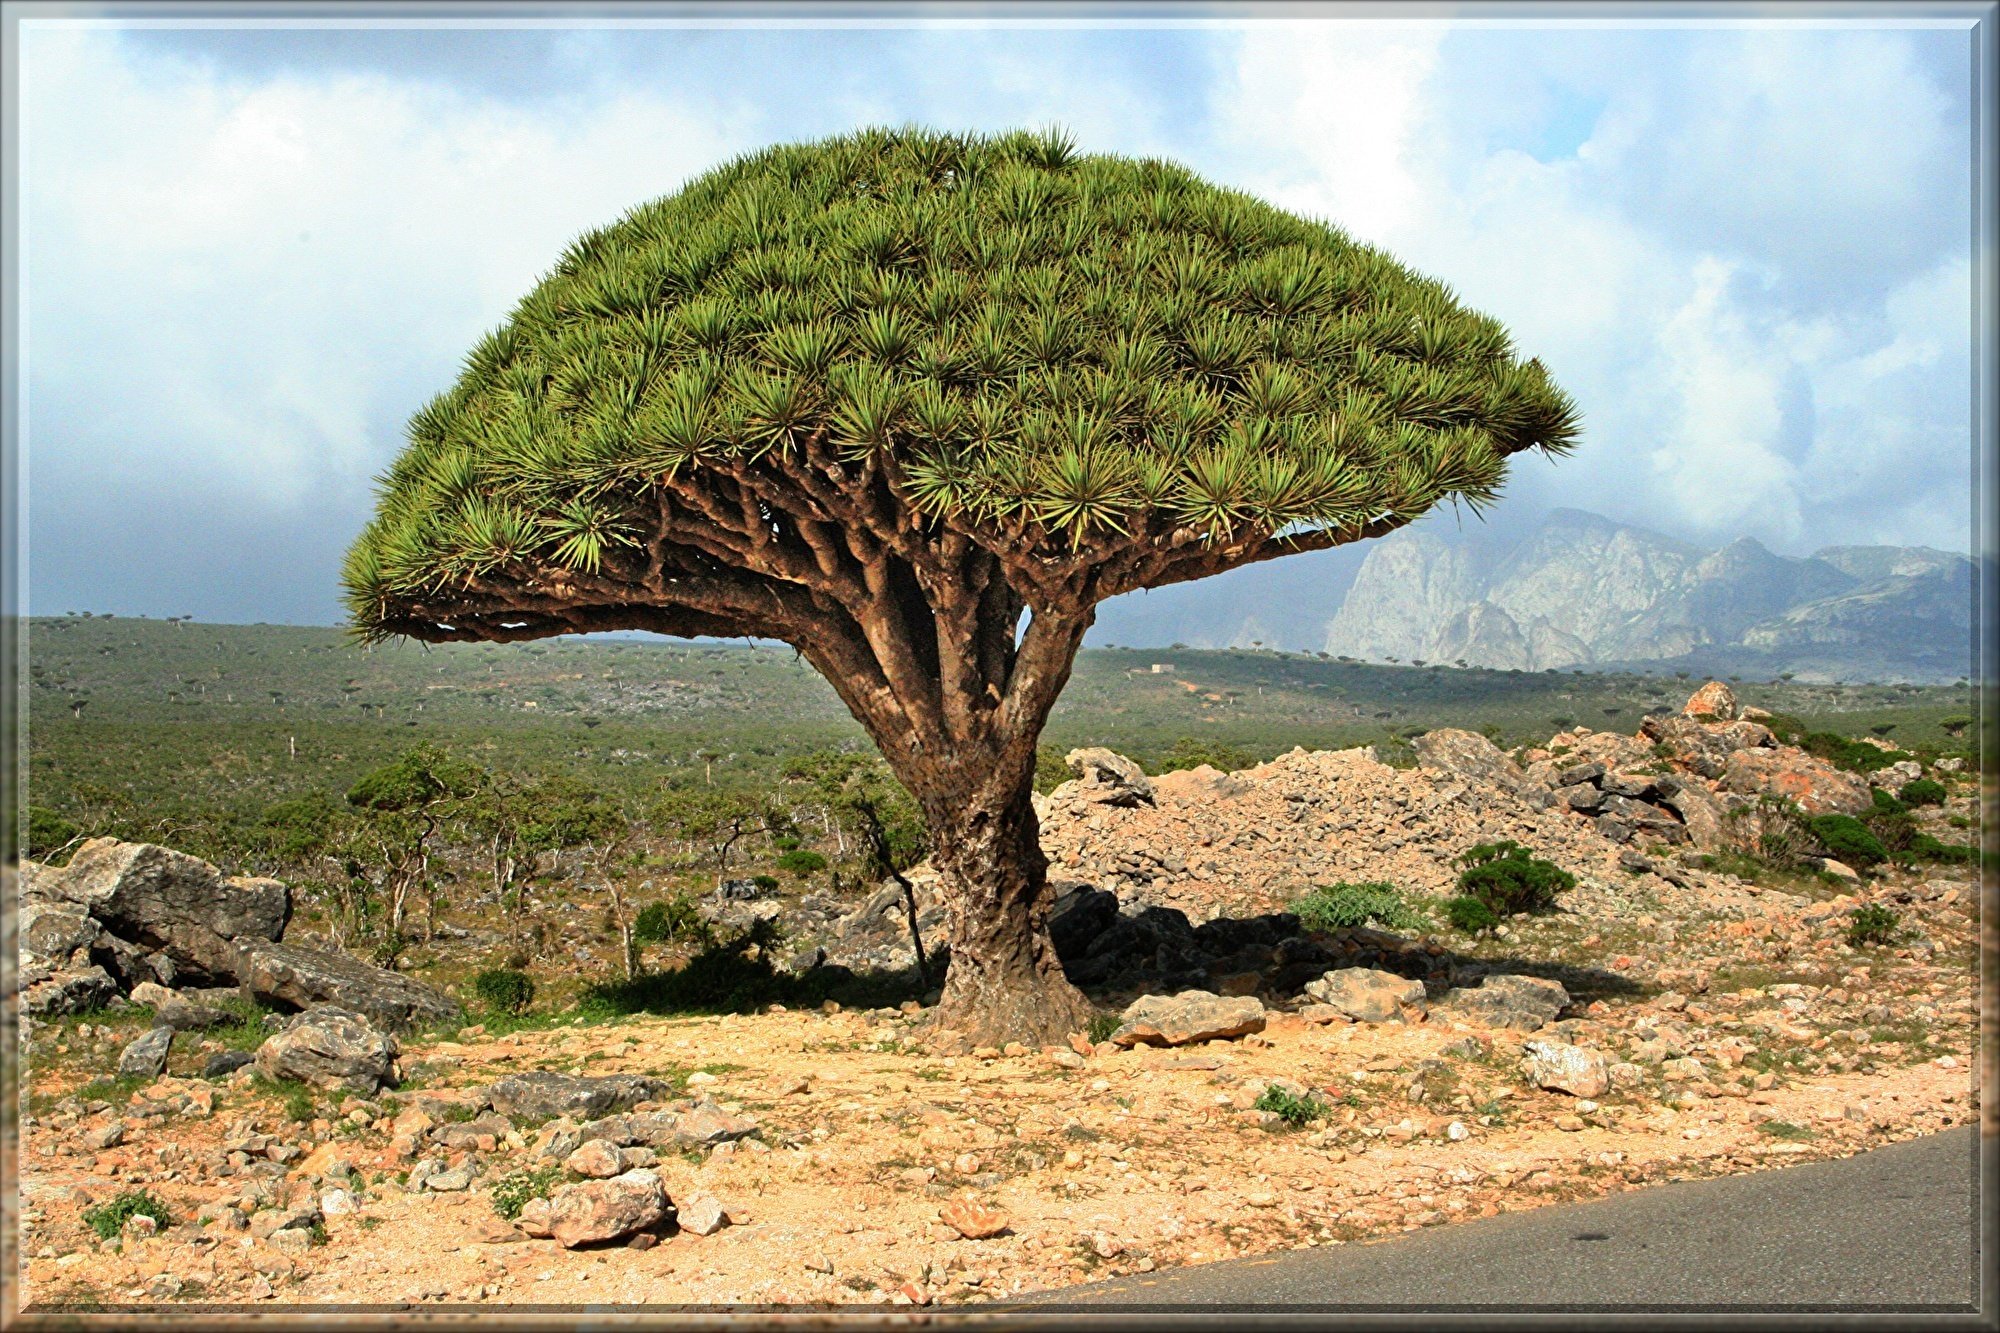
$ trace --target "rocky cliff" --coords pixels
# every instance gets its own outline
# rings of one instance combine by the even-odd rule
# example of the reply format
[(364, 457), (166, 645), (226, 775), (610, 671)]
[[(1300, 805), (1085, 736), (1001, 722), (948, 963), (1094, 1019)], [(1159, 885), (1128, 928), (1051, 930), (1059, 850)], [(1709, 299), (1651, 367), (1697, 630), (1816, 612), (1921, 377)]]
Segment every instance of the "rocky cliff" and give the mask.
[(1970, 670), (1972, 585), (1969, 559), (1927, 548), (1829, 547), (1806, 558), (1781, 557), (1746, 537), (1713, 552), (1577, 510), (1556, 510), (1524, 539), (1508, 548), (1476, 537), (1450, 540), (1430, 532), (1398, 533), (1374, 545), (1325, 635), (1324, 651), (1363, 659), (1442, 662), (1531, 671), (1585, 665), (1767, 674), (1790, 672), (1803, 679), (1956, 680)]

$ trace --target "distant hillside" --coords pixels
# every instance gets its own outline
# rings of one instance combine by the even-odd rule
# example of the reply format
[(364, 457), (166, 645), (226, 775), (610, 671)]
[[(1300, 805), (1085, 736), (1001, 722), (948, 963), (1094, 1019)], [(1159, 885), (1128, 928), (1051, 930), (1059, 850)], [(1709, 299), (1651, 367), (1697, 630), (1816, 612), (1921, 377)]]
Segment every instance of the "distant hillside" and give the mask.
[(1924, 548), (1828, 547), (1804, 559), (1778, 556), (1748, 537), (1712, 551), (1580, 511), (1557, 510), (1515, 544), (1407, 530), (1373, 544), (1324, 635), (1324, 651), (1371, 661), (1430, 661), (1523, 670), (1584, 666), (1766, 677), (1787, 674), (1809, 681), (1864, 680), (1945, 683), (1971, 672), (1972, 564), (1963, 556)]

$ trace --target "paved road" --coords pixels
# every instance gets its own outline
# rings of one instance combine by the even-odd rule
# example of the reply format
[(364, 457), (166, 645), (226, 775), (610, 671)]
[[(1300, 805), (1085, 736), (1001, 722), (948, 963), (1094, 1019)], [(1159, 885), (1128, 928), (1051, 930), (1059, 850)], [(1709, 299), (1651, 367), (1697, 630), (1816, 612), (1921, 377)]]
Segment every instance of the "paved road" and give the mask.
[(1645, 1307), (1920, 1307), (1935, 1313), (1972, 1312), (1977, 1288), (1975, 1134), (1970, 1125), (1838, 1160), (1631, 1191), (1586, 1203), (1558, 1205), (1410, 1233), (1387, 1241), (1310, 1249), (1139, 1275), (1027, 1296), (1009, 1305), (1139, 1309), (1306, 1308)]

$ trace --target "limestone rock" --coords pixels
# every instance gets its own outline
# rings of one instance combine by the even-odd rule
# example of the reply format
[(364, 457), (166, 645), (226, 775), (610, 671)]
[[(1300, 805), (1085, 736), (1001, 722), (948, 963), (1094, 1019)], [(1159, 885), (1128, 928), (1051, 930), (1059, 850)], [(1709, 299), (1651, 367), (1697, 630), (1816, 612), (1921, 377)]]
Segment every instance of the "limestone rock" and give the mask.
[(1001, 1235), (1009, 1228), (1009, 1219), (1002, 1211), (971, 1200), (955, 1200), (940, 1210), (940, 1221), (965, 1239), (983, 1239)]
[(1578, 1097), (1593, 1098), (1603, 1095), (1610, 1087), (1607, 1063), (1601, 1052), (1558, 1042), (1532, 1040), (1525, 1043), (1522, 1064), (1524, 1074), (1531, 1083), (1542, 1089), (1566, 1092)]
[(397, 1046), (393, 1037), (375, 1028), (363, 1015), (331, 1006), (318, 1006), (296, 1016), (261, 1045), (254, 1060), (259, 1072), (272, 1079), (293, 1079), (324, 1088), (342, 1088), (370, 1096), (389, 1083)]
[(168, 952), (175, 960), (205, 973), (226, 977), (232, 974), (236, 941), (280, 939), (290, 915), (290, 895), (285, 885), (276, 880), (227, 877), (206, 861), (157, 845), (100, 838), (86, 841), (63, 868), (44, 871), (35, 878), (38, 893), (82, 907), (92, 918), (119, 937)]
[(1511, 974), (1485, 976), (1477, 987), (1456, 989), (1447, 997), (1447, 1005), (1457, 1014), (1492, 1026), (1519, 1031), (1534, 1031), (1555, 1020), (1556, 1016), (1569, 1002), (1568, 993), (1560, 983), (1552, 980)]
[(1143, 995), (1124, 1011), (1122, 1025), (1111, 1034), (1110, 1041), (1125, 1048), (1141, 1043), (1172, 1046), (1219, 1038), (1231, 1038), (1264, 1030), (1267, 1015), (1263, 1004), (1253, 997), (1220, 997), (1207, 991), (1191, 990), (1170, 996)]
[(1304, 988), (1306, 994), (1358, 1021), (1377, 1023), (1400, 1021), (1404, 1007), (1420, 1008), (1427, 992), (1423, 982), (1372, 968), (1351, 967), (1330, 970)]
[(1416, 737), (1410, 742), (1420, 764), (1433, 770), (1452, 773), (1512, 790), (1519, 788), (1526, 781), (1522, 770), (1492, 741), (1481, 734), (1454, 728), (1440, 728)]
[(500, 1078), (487, 1091), (487, 1098), (494, 1109), (503, 1115), (548, 1118), (563, 1116), (594, 1118), (638, 1102), (656, 1098), (671, 1090), (665, 1080), (633, 1075), (581, 1076), (548, 1071), (534, 1071)]
[(609, 1179), (560, 1186), (549, 1195), (546, 1224), (551, 1235), (567, 1248), (574, 1248), (588, 1243), (613, 1240), (659, 1224), (665, 1218), (670, 1201), (659, 1176), (651, 1170), (635, 1169)]
[(676, 1221), (680, 1230), (699, 1236), (710, 1236), (730, 1222), (727, 1211), (713, 1195), (700, 1194), (676, 1206)]
[(1698, 718), (1706, 716), (1718, 721), (1733, 721), (1739, 716), (1738, 702), (1729, 686), (1721, 681), (1711, 680), (1698, 689), (1689, 699), (1682, 709), (1682, 715)]
[(1739, 751), (1730, 755), (1721, 782), (1722, 789), (1747, 795), (1768, 794), (1792, 799), (1808, 815), (1835, 813), (1860, 815), (1872, 808), (1872, 797), (1867, 782), (1857, 775), (1844, 772), (1793, 746)]
[(582, 1144), (564, 1160), (564, 1167), (575, 1174), (595, 1179), (607, 1179), (621, 1174), (625, 1169), (624, 1150), (602, 1139), (594, 1139)]
[(255, 943), (240, 950), (239, 976), (246, 990), (264, 1002), (305, 1008), (318, 1003), (334, 1003), (365, 1015), (384, 1030), (405, 1034), (433, 1023), (448, 1022), (463, 1016), (462, 1006), (443, 993), (403, 975), (366, 964), (344, 953), (276, 943)]
[(158, 1078), (164, 1070), (175, 1031), (171, 1026), (156, 1026), (128, 1045), (121, 1054), (117, 1068), (120, 1077)]
[(1155, 793), (1151, 782), (1140, 767), (1131, 760), (1103, 747), (1089, 747), (1069, 751), (1064, 762), (1077, 777), (1076, 784), (1065, 784), (1070, 796), (1094, 803), (1119, 806), (1151, 805), (1155, 803)]

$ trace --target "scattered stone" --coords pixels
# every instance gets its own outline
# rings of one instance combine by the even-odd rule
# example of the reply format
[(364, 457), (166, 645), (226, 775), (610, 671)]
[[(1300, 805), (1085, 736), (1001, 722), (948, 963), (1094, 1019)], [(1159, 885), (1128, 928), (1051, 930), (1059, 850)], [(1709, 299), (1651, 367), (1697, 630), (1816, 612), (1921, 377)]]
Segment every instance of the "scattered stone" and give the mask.
[(678, 1226), (683, 1231), (702, 1236), (709, 1236), (727, 1225), (730, 1219), (722, 1204), (713, 1195), (699, 1194), (684, 1203), (677, 1205), (676, 1212)]
[(117, 1068), (119, 1076), (152, 1079), (158, 1078), (164, 1070), (175, 1033), (172, 1027), (160, 1026), (151, 1029), (127, 1046), (120, 1056)]
[(971, 1200), (956, 1200), (944, 1206), (940, 1211), (940, 1221), (962, 1237), (968, 1239), (985, 1239), (1000, 1235), (1007, 1231), (1010, 1225), (1008, 1217), (999, 1210)]
[(498, 1079), (486, 1092), (487, 1101), (502, 1115), (541, 1118), (564, 1116), (595, 1118), (671, 1092), (671, 1085), (661, 1079), (630, 1075), (588, 1077), (548, 1071), (534, 1071)]
[(1150, 995), (1140, 997), (1124, 1011), (1121, 1026), (1110, 1035), (1111, 1043), (1127, 1048), (1141, 1043), (1172, 1046), (1199, 1041), (1236, 1037), (1263, 1030), (1267, 1015), (1263, 1004), (1253, 997), (1223, 998), (1207, 991), (1189, 990), (1172, 996)]
[(1374, 1023), (1401, 1021), (1405, 1009), (1421, 1010), (1427, 990), (1423, 983), (1388, 972), (1369, 968), (1351, 967), (1330, 970), (1304, 988), (1306, 994), (1358, 1021)]
[(1064, 761), (1077, 780), (1074, 785), (1064, 784), (1072, 795), (1093, 803), (1116, 806), (1152, 805), (1155, 800), (1152, 784), (1140, 767), (1129, 759), (1102, 747), (1089, 747), (1070, 751)]
[(1497, 974), (1485, 976), (1477, 987), (1455, 989), (1446, 998), (1445, 1004), (1454, 1014), (1497, 1027), (1520, 1031), (1534, 1031), (1555, 1020), (1556, 1016), (1569, 1002), (1568, 993), (1558, 981), (1512, 974)]
[(655, 1226), (665, 1219), (670, 1201), (658, 1175), (651, 1170), (635, 1169), (610, 1179), (584, 1182), (556, 1187), (547, 1200), (547, 1224), (551, 1235), (567, 1248), (620, 1238), (640, 1230)]
[(1523, 1073), (1531, 1083), (1542, 1089), (1565, 1092), (1578, 1097), (1593, 1098), (1603, 1095), (1611, 1087), (1605, 1059), (1602, 1053), (1559, 1042), (1532, 1040), (1524, 1044)]
[(626, 1169), (624, 1150), (603, 1139), (593, 1139), (584, 1143), (564, 1159), (564, 1168), (576, 1174), (595, 1179), (607, 1179), (621, 1174)]
[(293, 1079), (326, 1089), (342, 1088), (368, 1097), (390, 1083), (397, 1046), (394, 1038), (376, 1029), (362, 1015), (323, 1004), (302, 1012), (260, 1046), (254, 1059), (257, 1070), (269, 1079)]

